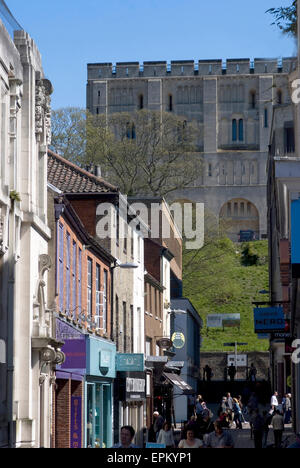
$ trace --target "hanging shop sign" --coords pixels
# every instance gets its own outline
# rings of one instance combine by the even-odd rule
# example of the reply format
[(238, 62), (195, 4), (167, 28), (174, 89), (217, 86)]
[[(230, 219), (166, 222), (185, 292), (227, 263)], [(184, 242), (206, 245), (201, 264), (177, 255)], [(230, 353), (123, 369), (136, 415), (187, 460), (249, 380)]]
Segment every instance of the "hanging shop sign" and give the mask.
[(285, 328), (285, 319), (284, 314), (283, 307), (272, 307), (268, 308), (254, 308), (254, 315), (255, 333), (277, 333), (284, 332)]
[(121, 372), (143, 372), (144, 370), (144, 355), (142, 354), (127, 354), (117, 353), (116, 358), (116, 371)]
[(178, 349), (182, 349), (185, 345), (185, 337), (183, 333), (179, 332), (174, 332), (172, 336), (172, 340), (174, 348)]

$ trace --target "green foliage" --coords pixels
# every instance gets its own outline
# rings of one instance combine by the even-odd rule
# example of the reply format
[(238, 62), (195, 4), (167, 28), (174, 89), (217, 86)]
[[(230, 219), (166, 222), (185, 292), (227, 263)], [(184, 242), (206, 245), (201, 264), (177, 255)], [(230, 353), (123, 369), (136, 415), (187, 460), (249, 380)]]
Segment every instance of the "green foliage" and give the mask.
[(13, 190), (11, 191), (10, 192), (10, 199), (14, 201), (21, 202), (21, 198), (19, 192), (18, 192), (14, 190)]
[(202, 160), (196, 150), (197, 129), (193, 123), (186, 122), (183, 118), (169, 112), (157, 112), (146, 110), (142, 110), (131, 113), (119, 113), (107, 115), (93, 115), (81, 109), (71, 108), (56, 110), (52, 115), (52, 149), (58, 152), (64, 157), (82, 166), (91, 164), (100, 165), (103, 176), (113, 184), (119, 187), (122, 193), (132, 196), (139, 195), (165, 196), (174, 191), (188, 187), (199, 177), (202, 167)]
[(293, 0), (291, 6), (287, 7), (272, 8), (266, 11), (274, 17), (274, 21), (271, 25), (276, 25), (284, 34), (292, 36), (297, 38), (297, 18), (298, 20), (297, 11), (297, 0)]
[[(202, 351), (224, 351), (223, 343), (237, 341), (247, 342), (248, 346), (243, 347), (238, 351), (268, 351), (269, 343), (265, 340), (259, 340), (254, 332), (253, 307), (252, 302), (266, 300), (266, 297), (262, 298), (258, 291), (268, 288), (268, 241), (250, 242), (246, 244), (234, 244), (228, 238), (216, 236), (206, 239), (205, 247), (196, 252), (184, 250), (183, 260), (184, 282), (184, 296), (190, 299), (204, 321)], [(241, 328), (210, 329), (206, 328), (206, 315), (218, 313), (222, 314), (233, 313), (241, 313)], [(249, 259), (246, 263), (245, 258)], [(248, 256), (244, 255), (246, 251)]]

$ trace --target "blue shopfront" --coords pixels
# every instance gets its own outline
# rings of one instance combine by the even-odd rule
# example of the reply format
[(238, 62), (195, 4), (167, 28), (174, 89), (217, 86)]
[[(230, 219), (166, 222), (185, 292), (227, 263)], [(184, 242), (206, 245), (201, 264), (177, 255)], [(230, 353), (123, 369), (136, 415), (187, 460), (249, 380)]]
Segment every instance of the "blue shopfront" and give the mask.
[(91, 448), (110, 448), (113, 444), (112, 436), (113, 426), (113, 383), (116, 376), (115, 364), (116, 356), (116, 348), (114, 344), (106, 340), (94, 337), (88, 336), (86, 345), (87, 353), (87, 361), (85, 391), (86, 410), (85, 427), (86, 425), (85, 438), (85, 446)]

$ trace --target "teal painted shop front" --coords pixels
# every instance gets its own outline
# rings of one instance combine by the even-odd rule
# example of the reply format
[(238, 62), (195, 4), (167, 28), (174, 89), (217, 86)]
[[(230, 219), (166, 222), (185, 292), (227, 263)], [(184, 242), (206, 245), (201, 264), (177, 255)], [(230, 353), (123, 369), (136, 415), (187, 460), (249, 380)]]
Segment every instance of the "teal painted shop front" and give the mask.
[(87, 338), (87, 359), (86, 384), (86, 400), (85, 404), (86, 410), (86, 417), (85, 446), (91, 448), (110, 448), (113, 444), (112, 438), (113, 418), (113, 385), (116, 374), (115, 366), (116, 354), (116, 346), (108, 341), (92, 337)]

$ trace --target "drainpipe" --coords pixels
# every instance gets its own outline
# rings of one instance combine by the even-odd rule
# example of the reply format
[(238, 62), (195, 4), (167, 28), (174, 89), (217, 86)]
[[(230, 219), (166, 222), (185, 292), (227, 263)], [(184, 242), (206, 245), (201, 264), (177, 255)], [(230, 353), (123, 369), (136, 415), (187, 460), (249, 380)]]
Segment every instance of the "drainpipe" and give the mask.
[(9, 226), (9, 239), (8, 272), (8, 291), (7, 314), (7, 410), (8, 432), (8, 445), (10, 449), (15, 447), (13, 412), (14, 373), (14, 330), (15, 308), (15, 260), (14, 256), (15, 236), (15, 201), (11, 199), (11, 208), (9, 216), (10, 217)]

